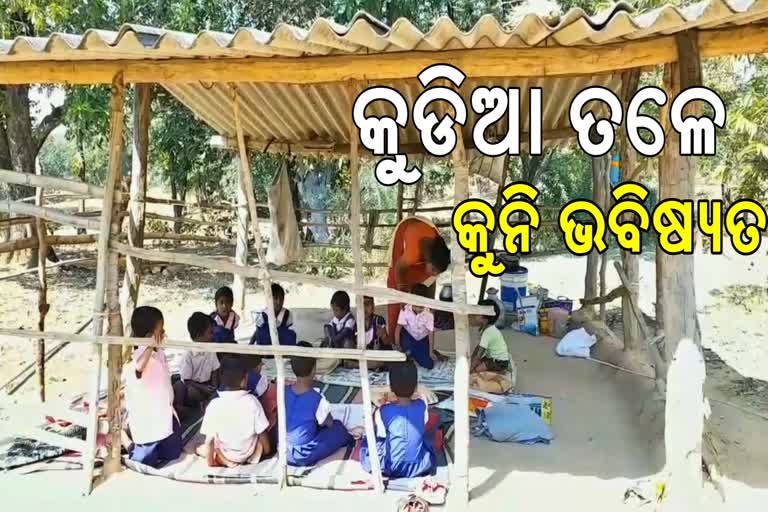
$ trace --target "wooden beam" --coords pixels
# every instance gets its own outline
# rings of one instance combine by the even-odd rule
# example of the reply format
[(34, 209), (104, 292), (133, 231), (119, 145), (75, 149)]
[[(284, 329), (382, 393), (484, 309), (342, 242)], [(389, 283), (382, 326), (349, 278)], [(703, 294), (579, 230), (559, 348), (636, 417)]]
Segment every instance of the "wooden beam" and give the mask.
[[(351, 241), (354, 266), (354, 285), (357, 290), (364, 286), (362, 267), (360, 218), (361, 218), (361, 193), (359, 173), (359, 153), (358, 148), (359, 142), (358, 131), (349, 115), (348, 123), (349, 137), (352, 142), (349, 158), (351, 189)], [(373, 412), (371, 402), (371, 394), (367, 362), (360, 361), (358, 366), (360, 373), (366, 441), (369, 454), (375, 493), (381, 494), (384, 488), (373, 420)], [(367, 344), (365, 324), (364, 295), (356, 292), (355, 299), (358, 350), (364, 350)], [(349, 113), (353, 108), (354, 100), (358, 93), (358, 85), (351, 81), (348, 91), (348, 97)]]
[(212, 226), (229, 228), (232, 225), (222, 222), (208, 221), (190, 218), (182, 216), (182, 217), (169, 216), (147, 212), (144, 217), (148, 218), (170, 222), (177, 223), (190, 224), (204, 226)]
[(9, 200), (0, 202), (0, 210), (12, 213), (42, 218), (47, 221), (89, 229), (95, 230), (99, 230), (99, 220), (68, 214), (57, 209), (35, 206), (24, 203)]
[[(132, 141), (131, 152), (131, 177), (129, 190), (128, 213), (128, 245), (136, 247), (144, 247), (146, 199), (148, 172), (149, 130), (151, 118), (152, 85), (146, 84), (139, 84), (134, 86)], [(127, 329), (132, 314), (138, 301), (141, 278), (141, 266), (139, 260), (127, 255), (123, 286), (120, 292), (120, 303), (124, 328)]]
[[(115, 201), (115, 193), (120, 177), (122, 162), (124, 106), (125, 93), (122, 74), (113, 77), (111, 90), (110, 109), (109, 154), (108, 166), (98, 231), (102, 234), (111, 232), (113, 208)], [(89, 393), (89, 423), (87, 427), (86, 451), (83, 455), (83, 468), (85, 480), (82, 494), (89, 495), (92, 489), (97, 446), (97, 436), (102, 357), (101, 345), (95, 345), (93, 371)], [(110, 257), (110, 236), (100, 236), (98, 240), (98, 251), (94, 297), (93, 335), (98, 337), (103, 333), (105, 301), (105, 292), (108, 286), (109, 264), (115, 261)]]
[[(705, 372), (698, 343), (694, 271), (694, 256), (684, 254), (670, 255), (658, 250), (662, 265), (660, 280), (665, 340), (665, 359), (671, 363), (667, 378), (667, 396), (665, 430), (666, 471), (668, 475), (667, 490), (668, 496), (662, 504), (665, 510), (679, 510), (696, 505), (701, 496), (702, 484), (703, 381)], [(679, 133), (668, 129), (666, 146), (659, 159), (660, 179), (660, 197), (684, 200), (696, 200), (696, 159), (679, 155)], [(665, 66), (664, 87), (668, 97), (675, 97), (680, 91), (703, 84), (701, 64), (696, 30), (677, 34), (675, 38), (679, 62)], [(683, 115), (699, 115), (699, 105), (690, 104)], [(688, 370), (692, 375), (686, 376)]]
[[(451, 511), (467, 511), (469, 499), (469, 444), (470, 440), (469, 421), (469, 373), (470, 342), (469, 319), (466, 314), (454, 314), (455, 352), (456, 358), (454, 378), (455, 428), (454, 470), (451, 485), (449, 507)], [(466, 153), (462, 131), (459, 125), (454, 126), (457, 137), (456, 145), (451, 155), (454, 174), (454, 206), (469, 198), (469, 164), (466, 158)], [(453, 303), (460, 307), (467, 305), (466, 272), (466, 254), (454, 238), (451, 244)]]
[[(258, 355), (273, 355), (277, 354), (287, 357), (297, 356), (318, 359), (356, 359), (389, 362), (396, 362), (405, 361), (406, 355), (396, 351), (347, 349), (288, 346), (279, 345), (273, 346), (249, 345), (245, 343), (229, 343), (225, 344), (209, 343), (201, 343), (182, 340), (166, 339), (162, 344), (167, 348), (204, 352)], [(123, 336), (96, 336), (53, 331), (42, 332), (19, 329), (10, 329), (0, 328), (0, 337), (10, 337), (29, 340), (44, 335), (47, 339), (72, 343), (82, 343), (98, 345), (150, 346), (155, 342), (150, 338), (139, 338)]]
[[(267, 263), (264, 245), (259, 226), (259, 219), (257, 206), (249, 161), (249, 157), (240, 115), (240, 100), (238, 91), (235, 85), (231, 85), (231, 89), (234, 120), (238, 145), (240, 166), (239, 171), (240, 186), (245, 193), (250, 217), (250, 224), (254, 238), (254, 242), (262, 274), (261, 282), (265, 298), (271, 347), (279, 347), (276, 316), (271, 288), (272, 280)], [(275, 362), (277, 377), (278, 447), (277, 445), (278, 465), (277, 481), (281, 489), (287, 482), (287, 430), (285, 396), (285, 377), (284, 358), (275, 351)]]
[(17, 172), (8, 170), (0, 169), (0, 181), (8, 184), (21, 185), (31, 187), (43, 187), (53, 190), (62, 190), (99, 199), (104, 197), (104, 189), (93, 185), (75, 180)]
[[(274, 153), (290, 153), (331, 158), (343, 157), (351, 152), (351, 146), (345, 141), (341, 142), (324, 140), (314, 140), (292, 142), (288, 141), (262, 141), (248, 138), (246, 142), (249, 148), (256, 151)], [(542, 139), (546, 141), (564, 140), (574, 138), (577, 134), (572, 128), (568, 127), (542, 131)], [(425, 155), (425, 150), (421, 144), (415, 143), (399, 144), (400, 152), (411, 155)], [(228, 139), (218, 138), (211, 142), (215, 147), (228, 148), (236, 147), (236, 141), (233, 137)], [(369, 151), (365, 147), (359, 146), (358, 151), (365, 156), (371, 156)], [(467, 149), (475, 149), (474, 142), (470, 139), (466, 140)], [(528, 140), (528, 132), (521, 132), (521, 140)]]
[[(473, 78), (540, 77), (598, 74), (633, 68), (641, 68), (674, 62), (677, 58), (674, 36), (662, 36), (602, 45), (566, 47), (562, 46), (540, 46), (529, 48), (508, 48), (432, 51), (411, 51), (369, 54), (298, 57), (190, 58), (151, 59), (79, 60), (57, 61), (52, 60), (16, 61), (4, 59), (0, 68), (0, 84), (54, 83), (59, 84), (109, 84), (116, 73), (123, 73), (126, 83), (143, 83), (240, 82), (305, 84), (339, 82), (351, 79), (365, 79), (370, 82), (413, 79), (425, 68), (436, 63), (452, 64)], [(702, 57), (767, 53), (768, 49), (768, 36), (762, 25), (745, 26), (702, 31), (700, 43)], [(152, 49), (146, 55), (153, 56)]]

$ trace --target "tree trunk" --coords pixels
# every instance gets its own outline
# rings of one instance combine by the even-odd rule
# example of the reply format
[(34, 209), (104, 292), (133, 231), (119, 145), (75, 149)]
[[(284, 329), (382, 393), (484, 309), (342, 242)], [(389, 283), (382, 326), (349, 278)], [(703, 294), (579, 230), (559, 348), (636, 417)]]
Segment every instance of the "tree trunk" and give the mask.
[[(607, 169), (610, 163), (607, 157), (599, 157), (591, 159), (593, 184), (592, 200), (602, 207), (607, 191), (605, 186)], [(584, 298), (589, 299), (594, 298), (598, 296), (598, 270), (601, 258), (596, 249), (588, 254), (585, 278), (585, 287)], [(590, 311), (594, 311), (594, 306), (587, 306)]]
[[(80, 158), (80, 166), (78, 170), (78, 177), (80, 181), (85, 182), (87, 181), (87, 168), (83, 137), (81, 133), (76, 136), (77, 141), (78, 151)], [(86, 202), (84, 198), (80, 202), (79, 212), (84, 213), (86, 208), (85, 204)], [(85, 234), (86, 230), (82, 228), (77, 228), (77, 234)]]

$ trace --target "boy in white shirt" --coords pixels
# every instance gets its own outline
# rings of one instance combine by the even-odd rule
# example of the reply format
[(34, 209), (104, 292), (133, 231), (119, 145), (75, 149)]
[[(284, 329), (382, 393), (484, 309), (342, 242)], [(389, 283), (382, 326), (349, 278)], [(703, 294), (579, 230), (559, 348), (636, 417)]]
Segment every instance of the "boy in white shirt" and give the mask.
[(259, 462), (263, 456), (268, 455), (271, 449), (267, 434), (269, 422), (258, 399), (246, 390), (246, 367), (240, 359), (229, 358), (222, 361), (221, 378), (221, 386), (217, 397), (211, 401), (206, 410), (200, 432), (206, 436), (205, 444), (199, 448), (197, 454), (205, 457), (209, 466), (218, 466), (233, 467), (243, 464), (254, 464)]
[[(185, 407), (202, 408), (213, 398), (219, 383), (219, 373), (220, 363), (216, 353), (206, 352), (186, 351), (181, 357), (177, 374), (172, 375), (172, 380), (174, 395), (174, 407), (180, 415)], [(213, 343), (213, 330), (214, 324), (210, 316), (200, 312), (195, 312), (189, 318), (187, 324), (189, 335), (193, 341), (201, 343)]]

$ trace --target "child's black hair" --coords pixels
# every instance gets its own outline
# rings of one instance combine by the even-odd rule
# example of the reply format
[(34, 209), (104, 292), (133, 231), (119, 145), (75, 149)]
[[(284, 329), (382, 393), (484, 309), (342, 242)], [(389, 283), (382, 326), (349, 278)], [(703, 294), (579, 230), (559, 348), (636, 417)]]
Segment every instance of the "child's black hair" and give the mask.
[(195, 312), (188, 318), (187, 326), (189, 334), (192, 340), (197, 340), (204, 335), (208, 328), (213, 325), (213, 321), (211, 317), (201, 312)]
[(241, 358), (248, 371), (254, 369), (262, 363), (262, 356), (254, 354), (243, 354)]
[(418, 385), (418, 372), (415, 363), (410, 359), (403, 362), (396, 362), (389, 365), (389, 381), (391, 390), (397, 397), (408, 398), (412, 397)]
[(369, 302), (373, 303), (375, 302), (373, 297), (371, 296), (364, 296), (363, 302), (365, 303)]
[(412, 288), (411, 293), (418, 296), (426, 298), (432, 298), (429, 292), (429, 288), (423, 284), (419, 283), (421, 284), (417, 284)]
[(440, 236), (439, 236), (433, 240), (429, 247), (429, 253), (426, 255), (428, 260), (438, 273), (442, 273), (448, 268), (450, 261), (450, 251), (447, 246), (444, 239)]
[(154, 332), (158, 324), (164, 321), (163, 316), (160, 310), (151, 306), (142, 306), (135, 309), (131, 317), (131, 329), (133, 337), (141, 338), (150, 337)]
[(222, 297), (230, 299), (232, 301), (234, 301), (234, 297), (233, 292), (231, 288), (227, 286), (221, 286), (216, 292), (214, 298), (216, 304)]
[(488, 324), (491, 325), (495, 324), (500, 314), (500, 309), (497, 303), (489, 299), (483, 299), (478, 302), (478, 305), (483, 306), (493, 307), (494, 311), (494, 315), (483, 315), (488, 320)]
[(332, 295), (331, 302), (331, 306), (336, 306), (344, 310), (350, 311), (350, 298), (347, 292), (341, 290), (336, 292)]
[[(314, 369), (317, 361), (313, 358), (295, 356), (290, 358), (291, 367), (296, 377), (308, 377)], [(296, 346), (312, 348), (311, 344), (305, 341), (299, 341)]]
[(243, 389), (243, 382), (247, 374), (247, 368), (242, 358), (224, 358), (221, 362), (221, 388), (225, 391), (234, 391)]
[(285, 291), (282, 286), (276, 283), (272, 283), (271, 288), (271, 290), (273, 298), (277, 298), (282, 299), (284, 300), (285, 296)]

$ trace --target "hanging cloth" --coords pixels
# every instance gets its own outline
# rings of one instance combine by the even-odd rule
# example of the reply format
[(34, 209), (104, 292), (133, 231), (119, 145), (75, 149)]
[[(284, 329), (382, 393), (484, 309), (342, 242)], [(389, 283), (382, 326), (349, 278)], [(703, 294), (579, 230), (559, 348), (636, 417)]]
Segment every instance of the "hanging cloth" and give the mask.
[(268, 201), (271, 223), (271, 233), (266, 258), (269, 263), (280, 266), (295, 262), (303, 256), (303, 248), (292, 197), (288, 172), (287, 162), (284, 161), (280, 169), (277, 173), (268, 191)]

